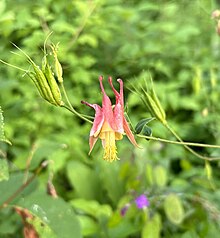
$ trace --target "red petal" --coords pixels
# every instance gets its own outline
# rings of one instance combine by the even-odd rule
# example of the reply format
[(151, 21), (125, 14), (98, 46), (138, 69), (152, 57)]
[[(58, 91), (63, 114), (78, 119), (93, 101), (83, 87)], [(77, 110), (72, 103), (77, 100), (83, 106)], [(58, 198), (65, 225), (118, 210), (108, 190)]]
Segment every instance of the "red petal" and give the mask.
[(114, 112), (114, 118), (116, 126), (116, 130), (115, 131), (120, 133), (123, 134), (124, 132), (123, 124), (123, 120), (124, 114), (123, 109), (120, 103), (119, 103), (115, 105)]
[(113, 111), (111, 101), (110, 99), (105, 92), (102, 81), (103, 79), (103, 78), (101, 75), (99, 78), (100, 83), (100, 87), (103, 95), (102, 104), (102, 108), (104, 116), (104, 120), (108, 122), (108, 123), (114, 131), (115, 129), (116, 131), (116, 125), (115, 123)]
[(120, 84), (120, 95), (118, 92), (114, 87), (112, 83), (112, 79), (113, 78), (109, 77), (108, 81), (115, 95), (116, 99), (116, 104), (114, 110), (114, 115), (115, 123), (117, 128), (116, 131), (122, 134), (124, 133), (123, 122), (124, 113), (123, 96), (123, 82), (120, 78), (120, 82), (119, 80), (117, 80)]
[(129, 125), (124, 116), (123, 120), (123, 124), (125, 132), (131, 143), (135, 146), (140, 148), (140, 147), (137, 143), (131, 130), (130, 129)]
[(89, 141), (90, 148), (89, 155), (91, 153), (94, 146), (98, 139), (98, 137), (90, 136)]
[(80, 102), (88, 106), (93, 108), (95, 111), (95, 116), (92, 128), (90, 132), (90, 136), (94, 136), (97, 137), (100, 132), (101, 129), (104, 121), (104, 116), (102, 108), (99, 105), (95, 104), (91, 104), (84, 101), (82, 101)]
[(109, 76), (108, 80), (111, 87), (115, 95), (116, 99), (116, 104), (120, 103), (124, 110), (124, 106), (123, 91), (123, 81), (121, 79), (117, 79), (118, 83), (119, 81), (120, 87), (120, 93), (118, 93), (118, 92), (114, 87), (112, 82), (112, 78), (110, 77)]

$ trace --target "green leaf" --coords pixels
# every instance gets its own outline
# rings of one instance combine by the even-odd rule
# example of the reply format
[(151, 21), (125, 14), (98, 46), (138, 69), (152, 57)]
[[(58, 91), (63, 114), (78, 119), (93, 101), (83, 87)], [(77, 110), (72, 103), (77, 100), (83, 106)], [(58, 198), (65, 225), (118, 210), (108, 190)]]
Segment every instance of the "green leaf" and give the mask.
[(142, 133), (143, 135), (148, 136), (152, 136), (152, 129), (150, 127), (146, 126), (144, 126)]
[[(36, 216), (26, 209), (24, 209), (18, 206), (15, 206), (15, 209), (17, 213), (21, 216), (22, 220), (24, 220), (26, 228), (33, 230), (37, 233), (40, 238), (49, 238), (47, 237), (54, 238), (58, 238), (53, 232), (50, 228), (43, 220)], [(33, 226), (29, 226), (29, 224), (31, 225)]]
[(146, 166), (146, 170), (145, 174), (147, 182), (151, 187), (154, 183), (154, 178), (153, 169), (151, 164), (147, 164)]
[(9, 171), (8, 164), (6, 159), (0, 159), (0, 182), (3, 180), (8, 180), (9, 178)]
[(91, 200), (79, 199), (75, 199), (71, 201), (71, 203), (75, 209), (76, 210), (78, 210), (96, 218), (98, 218), (102, 216), (110, 217), (112, 213), (112, 210), (110, 206), (108, 205), (102, 205), (97, 202), (98, 201)]
[(142, 232), (141, 237), (144, 238), (160, 238), (161, 223), (161, 219), (159, 214), (156, 213), (153, 217), (154, 218), (152, 218), (148, 220), (147, 221), (142, 230)]
[(72, 237), (73, 233), (75, 238), (81, 238), (81, 231), (80, 227), (79, 222), (71, 206), (60, 198), (55, 199), (46, 194), (45, 191), (38, 190), (31, 195), (24, 197), (16, 204), (23, 208), (27, 209), (33, 214), (38, 217), (41, 221), (49, 226), (52, 231), (56, 234), (58, 238), (67, 238)]
[(154, 118), (150, 117), (152, 118), (147, 118), (140, 120), (137, 124), (135, 128), (135, 132), (138, 134), (140, 134), (145, 126), (146, 125), (150, 122), (156, 118)]
[(100, 183), (97, 177), (95, 172), (88, 166), (78, 161), (72, 161), (68, 163), (67, 170), (67, 175), (77, 195), (78, 196), (87, 199), (93, 199), (98, 197), (100, 193), (100, 187), (99, 185)]
[(155, 167), (154, 172), (154, 176), (155, 182), (158, 187), (164, 187), (166, 185), (167, 181), (167, 174), (165, 168), (162, 166), (159, 165)]
[(85, 236), (92, 235), (96, 234), (99, 230), (99, 225), (95, 220), (88, 216), (79, 215), (78, 217), (82, 230), (82, 235)]
[(176, 194), (169, 194), (166, 198), (164, 202), (164, 209), (167, 217), (172, 223), (177, 225), (181, 223), (183, 221), (184, 215), (184, 211), (181, 200), (179, 198)]
[(109, 237), (116, 238), (121, 238), (134, 237), (131, 235), (137, 233), (137, 232), (140, 228), (132, 222), (127, 220), (124, 220), (116, 226), (109, 229)]
[[(0, 206), (4, 202), (22, 186), (24, 182), (24, 173), (18, 172), (19, 173), (15, 173), (11, 174), (9, 180), (5, 181), (5, 180), (0, 183), (0, 189), (1, 193), (0, 200)], [(15, 200), (11, 201), (13, 202), (16, 202), (20, 197), (30, 193), (36, 188), (37, 181), (35, 180), (24, 189), (20, 194), (16, 196)]]

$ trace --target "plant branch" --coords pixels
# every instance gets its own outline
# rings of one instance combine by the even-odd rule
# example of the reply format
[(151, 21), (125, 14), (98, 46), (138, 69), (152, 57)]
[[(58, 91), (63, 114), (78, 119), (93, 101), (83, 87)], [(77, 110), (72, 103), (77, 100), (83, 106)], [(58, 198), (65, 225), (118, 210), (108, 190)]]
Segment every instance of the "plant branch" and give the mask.
[[(188, 143), (186, 144), (181, 138), (168, 124), (168, 123), (164, 124), (163, 124), (176, 138), (178, 141), (182, 143), (182, 144), (186, 149), (197, 157), (201, 159), (211, 161), (216, 160), (220, 160), (220, 158), (209, 157), (201, 155), (195, 151), (191, 148), (190, 148)], [(212, 146), (212, 148), (220, 148), (217, 146)], [(207, 145), (209, 146), (205, 146), (211, 148), (211, 145)], [(200, 146), (202, 145), (201, 143)], [(194, 146), (196, 145), (191, 145)], [(203, 147), (205, 147), (204, 145)]]
[(220, 150), (220, 145), (203, 144), (199, 143), (187, 142), (181, 141), (183, 142), (177, 141), (173, 141), (165, 139), (164, 139), (157, 137), (149, 136), (141, 135), (137, 134), (138, 137), (147, 139), (151, 140), (158, 141), (166, 143), (181, 145), (185, 145), (199, 147), (215, 148), (219, 148)]
[(85, 115), (83, 115), (77, 112), (73, 107), (70, 102), (68, 97), (63, 83), (61, 83), (61, 87), (65, 98), (69, 107), (68, 107), (64, 105), (61, 106), (65, 108), (76, 115), (80, 118), (92, 124), (93, 122), (87, 118), (86, 119)]

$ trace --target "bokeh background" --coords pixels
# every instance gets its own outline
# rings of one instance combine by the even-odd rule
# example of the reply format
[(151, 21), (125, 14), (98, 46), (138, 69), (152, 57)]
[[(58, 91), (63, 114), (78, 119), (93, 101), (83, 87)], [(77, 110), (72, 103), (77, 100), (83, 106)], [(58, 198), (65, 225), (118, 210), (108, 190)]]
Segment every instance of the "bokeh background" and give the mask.
[[(28, 220), (38, 232), (39, 237), (101, 237), (106, 238), (145, 237), (149, 238), (164, 237), (192, 238), (203, 237), (218, 237), (220, 230), (220, 178), (218, 161), (206, 162), (186, 151), (183, 146), (168, 144), (136, 138), (142, 149), (134, 148), (126, 137), (117, 143), (120, 161), (109, 163), (102, 160), (103, 150), (99, 140), (90, 157), (88, 139), (91, 125), (62, 108), (52, 106), (41, 98), (30, 79), (19, 70), (0, 64), (0, 105), (3, 111), (6, 137), (12, 142), (12, 146), (1, 142), (1, 159), (7, 159), (10, 169), (10, 178), (0, 182), (0, 200), (1, 204), (21, 186), (26, 172), (28, 157), (33, 156), (29, 169), (30, 174), (34, 173), (42, 162), (47, 160), (52, 161), (7, 207), (0, 210), (0, 237), (5, 238), (22, 237), (22, 230), (25, 224), (13, 208), (26, 208), (35, 217)], [(120, 77), (125, 81), (125, 100), (133, 127), (142, 119), (152, 117), (138, 95), (130, 91), (126, 86), (140, 84), (151, 72), (154, 82), (155, 90), (167, 115), (168, 122), (185, 141), (213, 144), (220, 144), (220, 81), (220, 39), (216, 31), (217, 22), (211, 18), (212, 11), (220, 7), (218, 1), (206, 0), (78, 0), (65, 1), (39, 0), (0, 0), (0, 59), (25, 69), (29, 67), (27, 60), (10, 42), (14, 43), (31, 56), (37, 64), (41, 64), (44, 41), (49, 33), (54, 32), (49, 39), (55, 44), (59, 42), (58, 56), (64, 71), (64, 84), (71, 102), (75, 109), (81, 113), (94, 116), (94, 111), (80, 103), (81, 100), (101, 104), (102, 96), (99, 87), (98, 76), (103, 75), (106, 90), (114, 102), (114, 96), (107, 83), (107, 77), (111, 75), (117, 89), (116, 79)], [(172, 140), (176, 140), (159, 121), (154, 120), (149, 124), (154, 136)], [(135, 205), (135, 198), (144, 193), (150, 202), (150, 206), (139, 210)], [(199, 153), (219, 158), (220, 153), (218, 149), (194, 148)], [(58, 195), (57, 199), (49, 197), (46, 193), (47, 180), (52, 181)], [(125, 215), (120, 211), (130, 204)]]

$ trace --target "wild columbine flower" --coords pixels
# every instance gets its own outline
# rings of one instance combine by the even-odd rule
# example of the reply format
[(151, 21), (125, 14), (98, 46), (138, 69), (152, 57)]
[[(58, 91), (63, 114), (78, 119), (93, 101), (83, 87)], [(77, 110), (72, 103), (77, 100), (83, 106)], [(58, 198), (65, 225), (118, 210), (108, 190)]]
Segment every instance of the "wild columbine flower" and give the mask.
[(125, 133), (133, 145), (138, 146), (135, 140), (134, 136), (131, 131), (128, 123), (125, 118), (124, 113), (123, 85), (123, 81), (120, 79), (116, 80), (120, 83), (120, 93), (115, 89), (112, 83), (112, 79), (110, 76), (108, 80), (116, 98), (116, 103), (113, 109), (111, 101), (105, 92), (102, 81), (104, 77), (100, 76), (99, 79), (100, 83), (100, 87), (103, 95), (102, 103), (102, 107), (96, 104), (92, 104), (82, 101), (82, 103), (94, 109), (95, 111), (95, 117), (92, 128), (90, 132), (90, 137), (89, 142), (90, 148), (89, 155), (99, 137), (102, 141), (102, 145), (104, 149), (104, 154), (103, 159), (111, 162), (119, 159), (117, 156), (117, 150), (115, 141), (123, 139), (123, 134)]
[(142, 194), (136, 198), (135, 201), (137, 208), (142, 209), (149, 206), (149, 202), (146, 196), (147, 195)]

